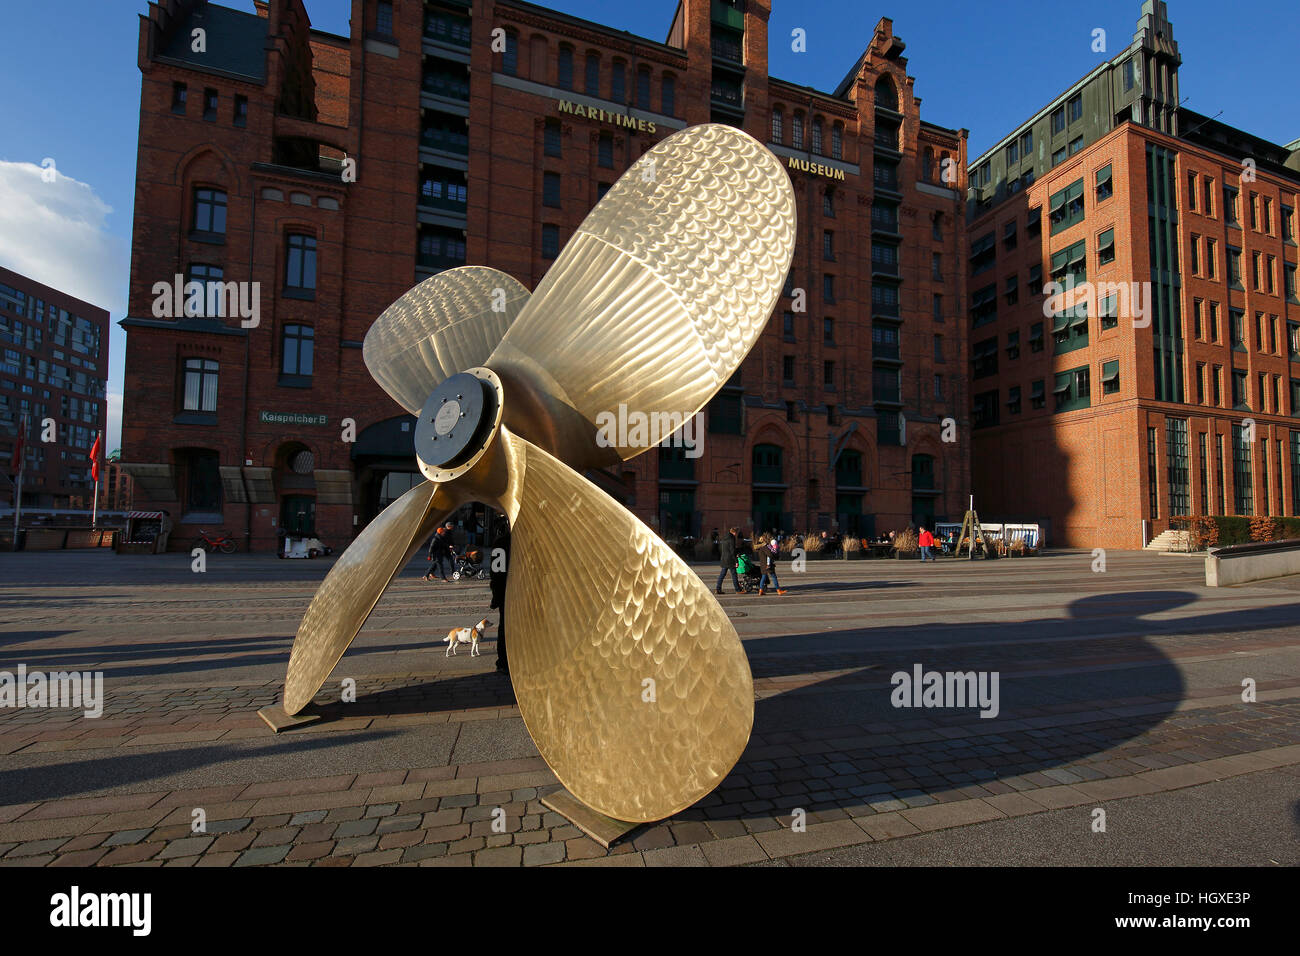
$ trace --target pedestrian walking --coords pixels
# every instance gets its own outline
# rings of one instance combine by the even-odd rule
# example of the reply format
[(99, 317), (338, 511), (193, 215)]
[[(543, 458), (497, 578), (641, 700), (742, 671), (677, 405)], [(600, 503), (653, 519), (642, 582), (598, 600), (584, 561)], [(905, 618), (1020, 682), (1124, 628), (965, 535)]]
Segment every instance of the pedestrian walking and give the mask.
[(935, 541), (933, 534), (925, 526), (921, 526), (919, 530), (918, 542), (921, 554), (920, 561), (932, 560), (937, 560), (932, 556), (932, 551)]
[(452, 559), (452, 541), (451, 534), (453, 526), (450, 521), (436, 530), (429, 543), (426, 560), (434, 563), (424, 577), (425, 581), (432, 581), (436, 572), (443, 582), (448, 582), (447, 573), (443, 568), (444, 563), (454, 570), (454, 563)]
[(761, 596), (766, 594), (768, 579), (779, 596), (787, 593), (785, 589), (780, 588), (776, 572), (776, 565), (780, 551), (780, 543), (779, 536), (774, 533), (770, 538), (763, 550), (764, 572), (761, 578), (758, 594)]
[(723, 594), (722, 587), (726, 576), (729, 571), (736, 594), (742, 591), (736, 571), (738, 544), (738, 531), (737, 527), (731, 527), (719, 542), (719, 551), (720, 571), (715, 588), (717, 595)]

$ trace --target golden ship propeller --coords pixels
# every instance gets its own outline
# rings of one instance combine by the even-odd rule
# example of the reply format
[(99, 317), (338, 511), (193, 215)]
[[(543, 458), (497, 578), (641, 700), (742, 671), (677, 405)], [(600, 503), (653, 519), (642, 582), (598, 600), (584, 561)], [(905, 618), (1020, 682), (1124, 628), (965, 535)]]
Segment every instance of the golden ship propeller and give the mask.
[[(600, 439), (597, 417), (624, 407), (664, 421), (687, 422), (739, 368), (776, 304), (794, 252), (795, 210), (791, 181), (775, 156), (750, 136), (730, 126), (710, 124), (680, 130), (643, 154), (591, 211), (531, 296), (519, 282), (489, 267), (467, 266), (436, 274), (406, 293), (376, 320), (365, 338), (363, 356), (371, 375), (398, 404), (419, 417), (413, 442), (424, 481), (383, 510), (338, 558), (305, 614), (290, 654), (283, 705), (289, 716), (300, 712), (321, 688), (391, 581), (443, 519), (468, 500), (482, 502), (506, 514), (513, 535), (506, 590), (511, 678), (524, 722), (545, 762), (578, 801), (616, 820), (640, 822), (667, 818), (708, 794), (736, 764), (754, 723), (752, 677), (739, 637), (708, 586), (656, 533), (579, 473), (633, 458), (648, 449)], [(574, 561), (572, 540), (594, 543), (586, 560)]]

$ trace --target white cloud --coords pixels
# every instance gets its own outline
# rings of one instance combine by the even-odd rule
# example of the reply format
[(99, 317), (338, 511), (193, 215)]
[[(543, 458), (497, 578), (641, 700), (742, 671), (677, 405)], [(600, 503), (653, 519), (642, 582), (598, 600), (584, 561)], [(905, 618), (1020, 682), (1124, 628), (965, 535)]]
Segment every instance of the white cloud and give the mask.
[(0, 265), (48, 286), (108, 310), (112, 321), (109, 348), (102, 355), (108, 359), (108, 449), (120, 445), (121, 390), (123, 333), (114, 323), (125, 315), (129, 273), (129, 243), (110, 234), (107, 220), (113, 210), (88, 184), (56, 172), (52, 182), (45, 182), (41, 175), (48, 172), (34, 163), (0, 161)]

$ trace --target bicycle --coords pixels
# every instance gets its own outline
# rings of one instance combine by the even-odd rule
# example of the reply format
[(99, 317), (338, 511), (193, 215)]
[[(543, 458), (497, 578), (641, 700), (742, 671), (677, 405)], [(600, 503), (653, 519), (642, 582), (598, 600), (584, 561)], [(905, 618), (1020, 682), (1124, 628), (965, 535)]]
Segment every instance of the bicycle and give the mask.
[(192, 548), (202, 548), (209, 552), (218, 550), (225, 554), (235, 553), (237, 546), (235, 541), (227, 532), (223, 531), (213, 533), (201, 530), (198, 537), (193, 540)]

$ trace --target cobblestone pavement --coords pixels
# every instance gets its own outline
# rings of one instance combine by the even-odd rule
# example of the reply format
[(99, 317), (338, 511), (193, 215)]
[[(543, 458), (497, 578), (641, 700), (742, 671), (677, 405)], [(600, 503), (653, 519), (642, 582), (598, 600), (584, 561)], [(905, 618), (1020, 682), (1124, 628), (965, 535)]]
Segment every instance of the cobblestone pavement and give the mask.
[[(437, 636), (484, 615), (485, 583), (424, 584), (416, 561), (396, 582), (316, 700), (322, 721), (275, 736), (255, 713), (278, 698), (293, 631), (327, 565), (242, 555), (210, 557), (206, 574), (191, 573), (188, 555), (120, 558), (100, 553), (0, 554), (0, 671), (103, 671), (106, 701), (99, 719), (68, 709), (0, 709), (0, 866), (509, 865), (559, 864), (671, 865), (763, 863), (946, 829), (1171, 791), (1300, 765), (1300, 597), (1292, 579), (1233, 589), (1206, 589), (1199, 560), (1112, 551), (1106, 573), (1092, 573), (1090, 552), (996, 562), (822, 561), (783, 575), (787, 596), (724, 596), (756, 675), (755, 728), (748, 750), (717, 791), (667, 822), (639, 828), (608, 852), (539, 802), (557, 783), (526, 735), (507, 680), (493, 672), (493, 640), (479, 657), (446, 657)], [(998, 713), (984, 718), (976, 708), (895, 708), (891, 675), (922, 670), (998, 672)], [(1217, 838), (1230, 847), (1233, 821), (1262, 811), (1245, 798), (1227, 811)], [(356, 702), (339, 699), (345, 678), (356, 681)], [(1245, 679), (1253, 682), (1255, 702), (1242, 701)], [(198, 809), (207, 832), (193, 832)]]

